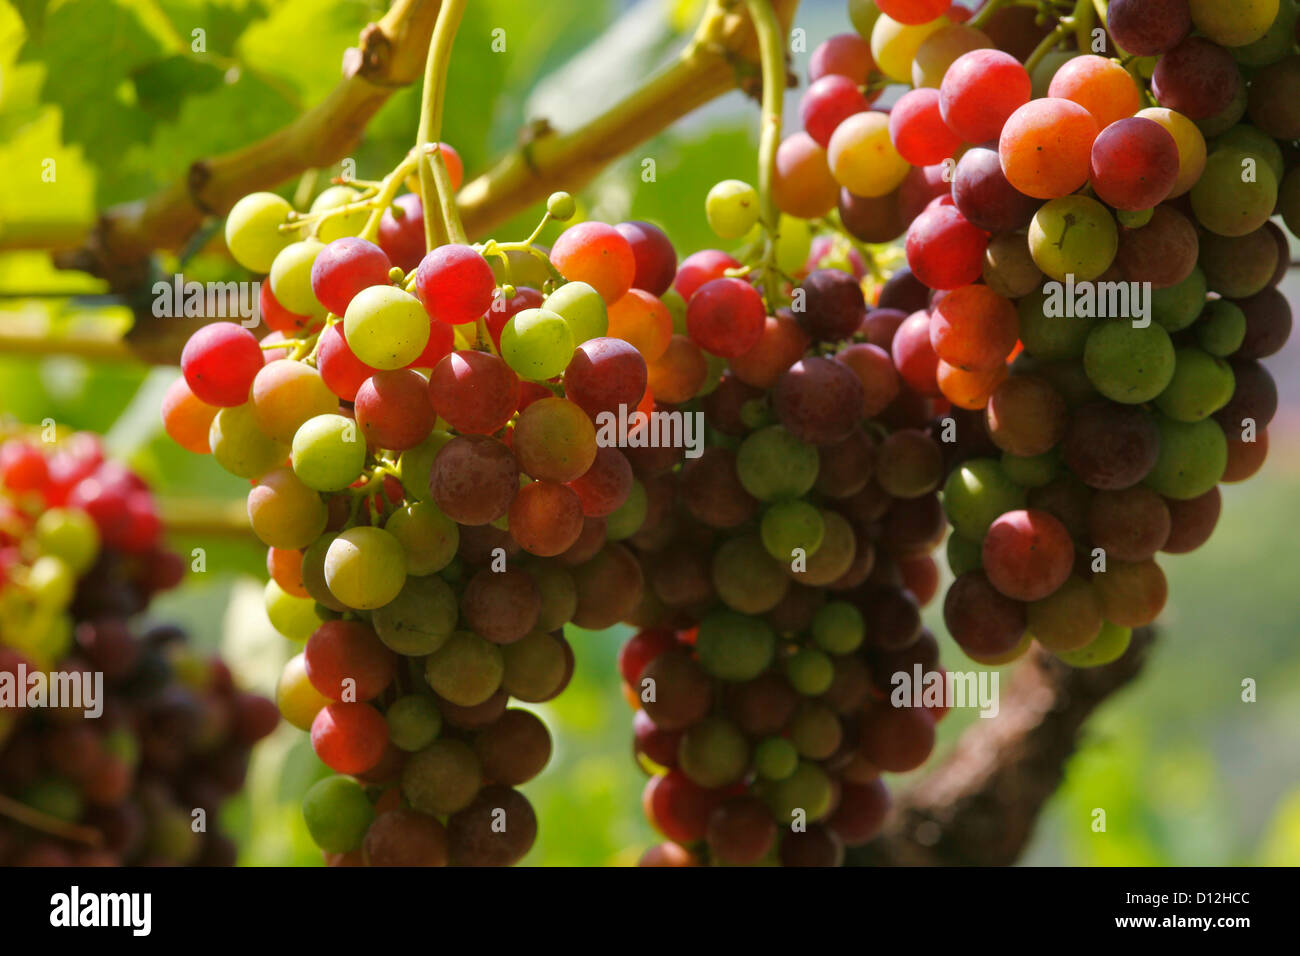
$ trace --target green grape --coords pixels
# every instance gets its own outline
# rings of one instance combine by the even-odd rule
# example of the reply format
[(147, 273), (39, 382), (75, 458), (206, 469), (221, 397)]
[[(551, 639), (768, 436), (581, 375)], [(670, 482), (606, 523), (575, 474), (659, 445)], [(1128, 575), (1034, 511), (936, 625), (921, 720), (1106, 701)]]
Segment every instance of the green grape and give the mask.
[(445, 642), (455, 629), (459, 614), (457, 597), (449, 585), (436, 575), (421, 577), (408, 577), (400, 592), (389, 602), (375, 610), (371, 619), (372, 626), (383, 643), (398, 654), (414, 657), (435, 653)]
[(1138, 210), (1131, 210), (1119, 209), (1115, 211), (1116, 218), (1121, 226), (1130, 229), (1137, 229), (1149, 224), (1154, 214), (1153, 208)]
[(402, 545), (406, 556), (408, 574), (415, 576), (430, 575), (444, 568), (456, 554), (459, 544), (459, 525), (444, 515), (432, 501), (417, 501), (403, 505), (392, 513), (383, 525)]
[(26, 583), (26, 590), (33, 598), (38, 606), (54, 610), (61, 610), (67, 607), (72, 601), (76, 587), (77, 577), (67, 563), (59, 557), (46, 554), (36, 559), (29, 568)]
[(778, 269), (787, 274), (797, 273), (807, 261), (811, 251), (813, 232), (811, 223), (804, 219), (782, 213), (779, 217), (779, 227), (780, 233), (777, 240), (775, 255)]
[(398, 470), (406, 496), (420, 501), (431, 501), (430, 478), (434, 460), (441, 448), (456, 436), (445, 430), (434, 430), (427, 439), (420, 444), (401, 453), (398, 460)]
[(727, 240), (740, 238), (757, 223), (760, 210), (759, 197), (754, 187), (740, 180), (730, 179), (718, 182), (710, 189), (706, 199), (706, 216), (709, 226), (718, 237)]
[(376, 814), (360, 783), (349, 777), (334, 775), (319, 781), (311, 787), (303, 797), (302, 810), (304, 821), (313, 840), (322, 850), (332, 853), (346, 853), (358, 847)]
[(1010, 479), (1025, 488), (1041, 487), (1050, 483), (1060, 472), (1059, 458), (1054, 449), (1039, 455), (1026, 457), (1012, 455), (1004, 451), (1000, 460), (1003, 470)]
[(1247, 327), (1245, 315), (1239, 306), (1224, 299), (1218, 299), (1206, 304), (1206, 308), (1194, 327), (1198, 343), (1204, 350), (1214, 356), (1227, 357), (1239, 349), (1244, 340)]
[(328, 508), (317, 493), (307, 487), (290, 468), (277, 468), (266, 474), (247, 497), (247, 511), (251, 527), (261, 541), (271, 547), (293, 550), (305, 548), (317, 539), (324, 530), (328, 520)]
[(1198, 265), (1183, 281), (1171, 287), (1153, 289), (1151, 295), (1151, 320), (1172, 334), (1194, 323), (1204, 307), (1208, 288), (1205, 273)]
[(284, 463), (290, 452), (287, 446), (266, 436), (258, 427), (251, 403), (234, 407), (222, 408), (213, 419), (209, 432), (209, 442), (214, 458), (223, 469), (238, 477), (251, 480), (257, 479)]
[(648, 512), (648, 499), (645, 488), (640, 480), (635, 480), (625, 502), (607, 517), (606, 539), (610, 541), (621, 541), (637, 533), (644, 523)]
[(1212, 149), (1227, 148), (1235, 149), (1254, 157), (1269, 167), (1280, 182), (1286, 171), (1285, 161), (1280, 147), (1272, 137), (1250, 124), (1239, 124), (1227, 130), (1215, 140)]
[(845, 601), (831, 601), (818, 609), (811, 624), (812, 637), (819, 647), (831, 654), (849, 654), (856, 650), (863, 642), (865, 635), (865, 623), (861, 612), (853, 605)]
[(339, 414), (316, 415), (302, 424), (294, 435), (292, 450), (293, 471), (305, 486), (316, 491), (340, 491), (347, 488), (360, 477), (365, 465), (366, 444), (354, 420)]
[(385, 715), (389, 730), (389, 738), (396, 747), (407, 752), (419, 751), (429, 746), (440, 735), (442, 724), (442, 717), (432, 698), (422, 694), (411, 694), (399, 698), (390, 705)]
[(608, 312), (604, 300), (591, 285), (580, 281), (569, 281), (547, 296), (542, 305), (542, 309), (561, 316), (568, 324), (574, 347), (593, 338), (604, 337), (608, 331)]
[(502, 688), (512, 696), (527, 702), (540, 702), (548, 699), (562, 686), (569, 668), (569, 658), (563, 643), (552, 634), (535, 629), (523, 638), (501, 648), (504, 664), (504, 674), (501, 682)]
[(402, 793), (413, 808), (424, 813), (441, 816), (454, 813), (469, 805), (483, 784), (481, 763), (471, 746), (461, 741), (443, 738), (437, 740), (408, 759), (402, 770), (401, 783)]
[(730, 610), (718, 610), (710, 613), (700, 623), (695, 646), (700, 664), (706, 672), (720, 679), (739, 682), (753, 679), (767, 669), (775, 654), (776, 636), (766, 621)]
[(1101, 323), (1090, 333), (1084, 352), (1084, 365), (1089, 379), (1103, 395), (1117, 402), (1135, 404), (1150, 401), (1167, 387), (1174, 374), (1175, 352), (1168, 333), (1162, 326), (1155, 324), (1139, 328), (1126, 321), (1110, 320)]
[(316, 601), (297, 597), (284, 591), (274, 579), (267, 581), (264, 593), (265, 606), (268, 618), (277, 632), (288, 639), (304, 643), (323, 622), (316, 611)]
[(686, 322), (686, 302), (678, 291), (670, 287), (660, 298), (669, 311), (673, 321), (673, 332), (677, 335), (689, 336), (689, 331)]
[(1089, 197), (1075, 194), (1050, 200), (1041, 207), (1032, 219), (1028, 234), (1030, 252), (1035, 264), (1047, 276), (1062, 281), (1070, 274), (1077, 280), (1089, 281), (1098, 278), (1111, 266), (1118, 249), (1118, 231), (1115, 221), (1103, 204)]
[(287, 223), (293, 208), (289, 202), (277, 195), (267, 192), (258, 192), (242, 197), (229, 212), (225, 226), (226, 243), (233, 258), (242, 266), (252, 272), (263, 274), (269, 273), (276, 256), (293, 241), (292, 234), (279, 232), (279, 226)]
[(1168, 417), (1181, 422), (1196, 422), (1206, 418), (1224, 406), (1231, 398), (1236, 384), (1231, 367), (1225, 360), (1193, 346), (1177, 349), (1174, 375), (1168, 387), (1154, 399), (1156, 407)]
[(761, 795), (781, 827), (786, 826), (795, 820), (797, 811), (802, 811), (809, 822), (815, 822), (823, 818), (831, 811), (834, 800), (834, 790), (830, 778), (819, 764), (801, 759), (792, 773), (783, 779), (769, 782), (763, 787)]
[(771, 781), (785, 780), (793, 774), (799, 763), (799, 755), (793, 744), (784, 737), (767, 737), (756, 746), (754, 754), (755, 769), (759, 777)]
[(837, 751), (843, 739), (844, 729), (834, 710), (822, 702), (806, 700), (799, 705), (789, 725), (790, 739), (801, 757), (819, 760), (828, 759)]
[(1082, 356), (1087, 338), (1097, 320), (1092, 318), (1056, 316), (1048, 316), (1044, 309), (1048, 294), (1040, 287), (1019, 300), (1017, 304), (1020, 339), (1027, 354), (1043, 360), (1074, 359)]
[(775, 503), (766, 509), (761, 520), (760, 528), (763, 545), (776, 560), (785, 563), (791, 562), (796, 549), (802, 549), (806, 557), (811, 557), (820, 547), (826, 532), (825, 523), (819, 510), (804, 500), (788, 500)]
[(576, 214), (576, 202), (570, 193), (562, 191), (556, 191), (549, 196), (547, 202), (547, 210), (551, 217), (562, 222), (572, 219)]
[(742, 484), (751, 495), (764, 501), (801, 497), (815, 485), (819, 466), (817, 449), (797, 439), (781, 426), (770, 426), (755, 432), (746, 438), (738, 450), (736, 464), (738, 475)]
[(762, 614), (772, 609), (782, 600), (789, 588), (789, 581), (781, 565), (770, 556), (757, 535), (749, 534), (729, 539), (716, 550), (712, 563), (712, 580), (719, 597), (728, 607), (746, 614)]
[[(327, 244), (338, 238), (359, 236), (366, 223), (369, 213), (365, 208), (334, 215), (320, 221), (317, 231), (317, 238)], [(310, 212), (317, 213), (340, 208), (358, 201), (360, 194), (350, 187), (343, 185), (333, 185), (321, 192), (311, 204)]]
[(486, 701), (501, 687), (505, 666), (500, 647), (469, 631), (454, 631), (440, 648), (425, 660), (425, 675), (429, 686), (443, 698), (461, 707), (473, 707)]
[(702, 788), (715, 789), (727, 786), (740, 780), (749, 766), (750, 748), (744, 734), (728, 719), (711, 715), (690, 727), (683, 733), (678, 746), (678, 766), (686, 776)]
[(982, 565), (982, 542), (972, 540), (954, 531), (949, 535), (946, 545), (946, 557), (949, 568), (954, 577), (958, 577), (968, 571), (979, 569)]
[(849, 0), (848, 13), (851, 22), (854, 28), (863, 39), (870, 40), (874, 25), (881, 13), (874, 0)]
[(1054, 651), (1057, 657), (1072, 667), (1085, 668), (1100, 666), (1118, 659), (1128, 648), (1131, 641), (1131, 629), (1104, 622), (1099, 635), (1082, 648), (1071, 651)]
[(277, 708), (288, 723), (296, 728), (309, 731), (316, 716), (330, 701), (312, 685), (306, 673), (304, 652), (299, 652), (286, 662), (277, 683), (275, 692)]
[(501, 333), (501, 356), (520, 377), (534, 381), (544, 381), (560, 374), (568, 365), (575, 347), (574, 336), (568, 323), (558, 314), (547, 309), (524, 309), (508, 320)]
[(1193, 24), (1211, 40), (1225, 47), (1239, 47), (1255, 42), (1264, 36), (1278, 14), (1280, 0), (1188, 0)]
[(349, 609), (331, 593), (326, 582), (325, 565), (329, 548), (339, 535), (326, 533), (304, 549), (301, 569), (304, 588), (317, 603), (334, 612), (342, 612)]
[(418, 358), (427, 344), (430, 332), (430, 318), (416, 297), (394, 286), (377, 286), (363, 288), (348, 305), (344, 319), (344, 336), (349, 347), (359, 360), (373, 368), (387, 370), (405, 367)]
[(1237, 148), (1222, 148), (1209, 155), (1201, 177), (1189, 193), (1196, 219), (1206, 228), (1220, 235), (1241, 236), (1260, 228), (1272, 213), (1276, 204), (1278, 189), (1277, 179), (1270, 167)]
[(316, 298), (311, 285), (312, 266), (325, 244), (315, 239), (307, 239), (289, 244), (276, 256), (271, 268), (269, 280), (276, 300), (286, 309), (296, 314), (314, 316), (324, 314), (325, 310)]
[(365, 526), (350, 528), (338, 535), (328, 547), (323, 571), (329, 590), (336, 599), (351, 609), (366, 610), (382, 607), (394, 599), (402, 589), (406, 579), (405, 556), (401, 545), (393, 535), (381, 529)]
[(1261, 67), (1275, 62), (1283, 58), (1290, 52), (1295, 40), (1297, 7), (1293, 0), (1282, 0), (1279, 6), (1278, 14), (1262, 37), (1255, 41), (1243, 46), (1234, 47), (1230, 51), (1237, 61), (1249, 67)]
[(829, 689), (834, 678), (834, 666), (829, 656), (822, 651), (811, 647), (801, 647), (783, 661), (784, 672), (791, 685), (797, 692), (806, 696), (818, 696)]
[(1210, 491), (1221, 480), (1227, 464), (1227, 444), (1222, 428), (1211, 418), (1192, 423), (1180, 422), (1158, 414), (1155, 419), (1160, 435), (1159, 450), (1155, 466), (1142, 482), (1165, 497), (1180, 500), (1195, 498)]
[(990, 525), (1004, 512), (1025, 508), (1025, 490), (1010, 479), (996, 460), (985, 458), (975, 458), (961, 463), (949, 475), (943, 490), (943, 506), (955, 531), (973, 542), (982, 542)]
[(35, 540), (41, 553), (55, 556), (63, 560), (78, 577), (93, 564), (99, 552), (100, 540), (98, 529), (93, 520), (83, 511), (75, 509), (53, 508), (41, 513), (34, 527)]

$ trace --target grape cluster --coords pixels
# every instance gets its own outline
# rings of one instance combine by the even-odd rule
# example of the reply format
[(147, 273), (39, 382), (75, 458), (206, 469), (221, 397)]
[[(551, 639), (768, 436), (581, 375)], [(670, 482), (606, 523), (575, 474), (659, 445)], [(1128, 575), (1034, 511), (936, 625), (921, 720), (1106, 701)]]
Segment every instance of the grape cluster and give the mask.
[[(158, 625), (143, 631), (132, 619), (157, 592), (176, 586), (184, 569), (178, 556), (164, 549), (154, 498), (140, 478), (119, 464), (104, 460), (97, 437), (81, 432), (47, 443), (28, 433), (0, 433), (0, 677), (14, 695), (0, 710), (0, 793), (8, 804), (0, 813), (0, 866), (231, 865), (236, 848), (215, 826), (222, 802), (242, 788), (250, 747), (274, 728), (278, 717), (270, 700), (238, 690), (225, 663), (194, 651), (178, 628)], [(102, 677), (101, 714), (72, 706), (22, 707), (37, 672), (51, 687), (63, 680)]]
[[(851, 3), (858, 34), (833, 39), (835, 61), (855, 92), (877, 71), (912, 86), (888, 114), (837, 113), (821, 90), (847, 85), (818, 78), (803, 101), (807, 136), (829, 131), (824, 170), (844, 189), (836, 201), (843, 226), (866, 242), (904, 237), (907, 267), (891, 281), (914, 292), (891, 346), (900, 374), (915, 391), (942, 403), (932, 429), (943, 441), (947, 470), (942, 503), (953, 529), (946, 549), (955, 580), (945, 599), (945, 623), (957, 643), (977, 662), (1006, 662), (1038, 643), (1078, 667), (1106, 663), (1124, 653), (1132, 628), (1152, 622), (1167, 601), (1167, 585), (1156, 556), (1188, 552), (1208, 540), (1220, 515), (1219, 481), (1243, 481), (1262, 465), (1278, 392), (1260, 361), (1282, 348), (1291, 328), (1290, 308), (1277, 287), (1290, 263), (1289, 243), (1274, 214), (1295, 229), (1300, 160), (1295, 148), (1296, 5), (1290, 0), (1249, 3), (1111, 0), (1103, 50), (1055, 49), (1008, 27), (1011, 9), (1000, 10), (979, 29), (965, 22), (966, 12), (914, 0)], [(830, 180), (816, 211), (829, 211)], [(888, 127), (884, 141), (865, 132)]]

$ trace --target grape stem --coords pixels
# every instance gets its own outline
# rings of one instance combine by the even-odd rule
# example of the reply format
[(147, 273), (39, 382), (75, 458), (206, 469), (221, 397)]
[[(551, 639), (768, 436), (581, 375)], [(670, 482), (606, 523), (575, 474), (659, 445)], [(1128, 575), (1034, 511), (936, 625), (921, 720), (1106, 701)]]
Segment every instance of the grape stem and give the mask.
[(1093, 8), (1093, 0), (1077, 0), (1071, 13), (1060, 18), (1056, 26), (1038, 45), (1025, 62), (1025, 70), (1031, 73), (1047, 54), (1059, 43), (1073, 32), (1078, 50), (1083, 53), (1088, 50), (1091, 31), (1095, 23), (1095, 12)]
[(22, 803), (6, 795), (0, 794), (0, 815), (50, 835), (96, 847), (102, 844), (102, 834), (94, 828), (70, 823), (48, 815), (28, 805)]
[(426, 241), (430, 250), (451, 241), (464, 242), (464, 235), (444, 159), (437, 145), (440, 141), (448, 70), (452, 46), (465, 9), (465, 0), (442, 0), (429, 48), (426, 63), (416, 143), (416, 152), (423, 203)]
[(766, 234), (761, 263), (763, 278), (763, 291), (768, 313), (772, 314), (779, 283), (776, 262), (780, 216), (773, 193), (773, 181), (782, 125), (782, 111), (786, 77), (785, 60), (780, 23), (770, 0), (746, 0), (758, 39), (762, 77), (761, 119), (758, 158), (758, 190), (760, 198), (760, 215)]

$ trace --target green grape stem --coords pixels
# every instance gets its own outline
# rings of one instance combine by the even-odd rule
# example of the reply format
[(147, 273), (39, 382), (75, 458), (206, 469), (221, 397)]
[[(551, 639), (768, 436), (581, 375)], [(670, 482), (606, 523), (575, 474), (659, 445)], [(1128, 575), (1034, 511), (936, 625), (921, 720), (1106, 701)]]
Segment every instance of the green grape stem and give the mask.
[(760, 138), (758, 156), (758, 188), (762, 220), (766, 237), (761, 263), (763, 274), (764, 296), (769, 313), (773, 312), (778, 283), (776, 252), (779, 235), (780, 214), (774, 198), (773, 187), (777, 151), (781, 139), (783, 101), (786, 77), (785, 58), (780, 24), (770, 0), (746, 0), (759, 43), (762, 86)]

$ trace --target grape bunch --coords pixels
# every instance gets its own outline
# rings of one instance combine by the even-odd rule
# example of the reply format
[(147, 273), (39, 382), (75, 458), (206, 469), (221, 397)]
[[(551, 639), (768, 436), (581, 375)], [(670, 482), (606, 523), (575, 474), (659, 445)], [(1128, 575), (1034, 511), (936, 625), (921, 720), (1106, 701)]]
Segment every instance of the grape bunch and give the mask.
[[(1297, 7), (1291, 0), (1252, 3), (1110, 0), (1099, 43), (1076, 49), (1073, 32), (1007, 7), (986, 16), (917, 0), (854, 0), (849, 9), (858, 33), (832, 38), (811, 58), (816, 75), (803, 100), (804, 131), (783, 143), (791, 158), (784, 210), (806, 216), (834, 213), (844, 228), (864, 243), (903, 239), (906, 261), (882, 290), (877, 313), (897, 305), (906, 315), (888, 345), (906, 385), (936, 403), (930, 429), (944, 451), (943, 507), (952, 526), (946, 556), (956, 578), (944, 601), (945, 626), (969, 657), (999, 664), (1023, 655), (1035, 641), (1076, 667), (1107, 663), (1125, 652), (1133, 628), (1153, 622), (1167, 600), (1167, 583), (1155, 557), (1192, 551), (1208, 540), (1221, 513), (1219, 483), (1245, 480), (1263, 465), (1277, 390), (1261, 360), (1279, 351), (1291, 331), (1291, 310), (1277, 287), (1290, 264), (1289, 241), (1275, 214), (1293, 231), (1300, 223), (1296, 138)], [(870, 107), (882, 79), (912, 85), (887, 113)]]
[[(155, 594), (178, 584), (184, 568), (178, 556), (164, 549), (154, 498), (139, 476), (104, 457), (97, 437), (79, 432), (48, 443), (27, 432), (0, 430), (0, 682), (8, 686), (0, 715), (0, 866), (232, 865), (236, 848), (215, 826), (222, 802), (242, 788), (250, 746), (273, 729), (278, 717), (270, 700), (238, 690), (225, 663), (189, 648), (182, 630), (161, 624), (143, 630), (133, 619)], [(31, 697), (36, 673), (51, 687), (70, 681), (102, 679), (102, 696), (91, 709)]]

